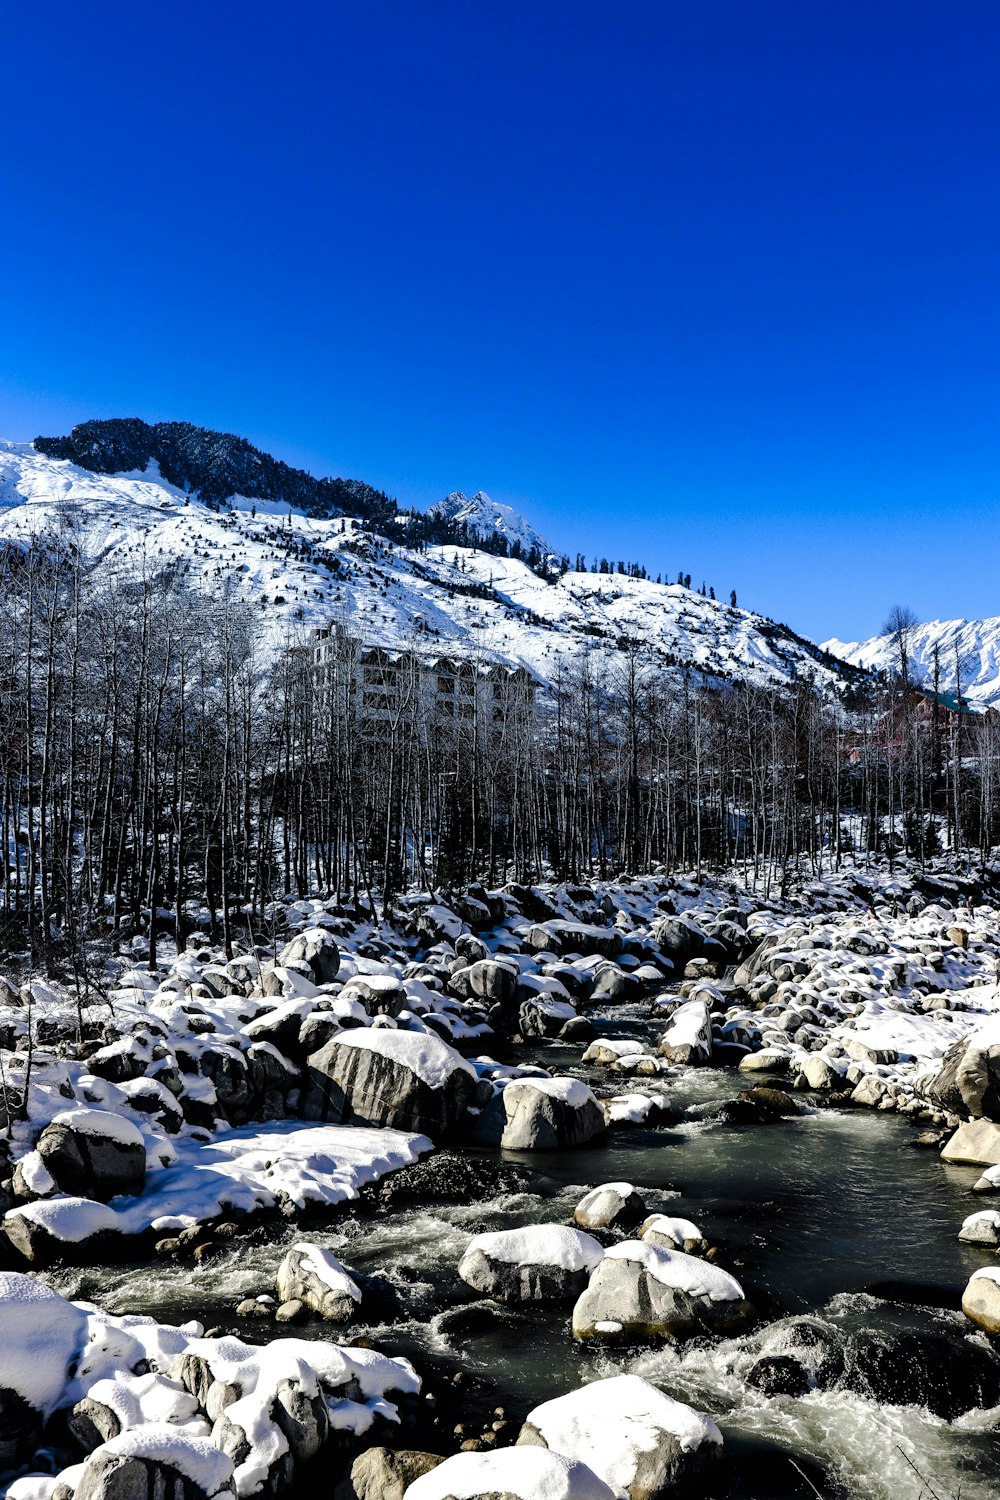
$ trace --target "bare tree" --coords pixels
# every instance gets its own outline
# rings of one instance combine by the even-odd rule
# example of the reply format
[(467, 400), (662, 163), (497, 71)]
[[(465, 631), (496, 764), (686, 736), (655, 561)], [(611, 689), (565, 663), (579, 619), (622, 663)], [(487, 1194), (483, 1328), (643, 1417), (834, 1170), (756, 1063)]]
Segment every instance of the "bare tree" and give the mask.
[(892, 638), (897, 657), (900, 682), (904, 691), (910, 687), (910, 650), (913, 632), (919, 621), (913, 611), (905, 605), (896, 604), (890, 609), (883, 628), (884, 633)]

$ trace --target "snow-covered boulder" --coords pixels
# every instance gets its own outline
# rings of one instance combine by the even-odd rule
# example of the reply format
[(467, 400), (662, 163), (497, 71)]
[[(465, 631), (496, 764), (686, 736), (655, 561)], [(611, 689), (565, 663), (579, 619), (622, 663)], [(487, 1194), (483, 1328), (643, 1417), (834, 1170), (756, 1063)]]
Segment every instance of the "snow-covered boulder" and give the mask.
[(300, 1108), (303, 1118), (402, 1129), (440, 1139), (457, 1125), (475, 1095), (476, 1073), (460, 1054), (435, 1035), (385, 1028), (360, 1028), (335, 1038), (307, 1059)]
[(469, 1244), (459, 1266), (459, 1274), (464, 1281), (485, 1295), (504, 1301), (558, 1301), (576, 1298), (587, 1284), (591, 1272), (603, 1257), (603, 1247), (591, 1236), (561, 1225), (534, 1225), (521, 1228), (478, 1235)]
[(530, 1412), (518, 1438), (518, 1445), (540, 1446), (574, 1459), (586, 1461), (619, 1500), (665, 1500), (678, 1488), (703, 1475), (722, 1455), (722, 1435), (710, 1418), (675, 1400), (636, 1375), (626, 1374), (591, 1382), (563, 1396), (547, 1401)]
[(362, 1290), (339, 1261), (327, 1249), (306, 1243), (298, 1243), (287, 1252), (276, 1273), (276, 1290), (281, 1303), (300, 1302), (328, 1321), (340, 1323), (348, 1322), (359, 1313), (362, 1300)]
[(988, 1266), (974, 1272), (962, 1296), (962, 1309), (968, 1318), (991, 1335), (1000, 1335), (1000, 1266)]
[(947, 1110), (955, 1114), (1000, 1121), (1000, 1017), (992, 1017), (988, 1022), (952, 1045), (945, 1053), (936, 1072), (921, 1082), (921, 1092)]
[(614, 1182), (601, 1185), (589, 1191), (574, 1209), (574, 1221), (586, 1229), (623, 1228), (637, 1223), (647, 1215), (647, 1207), (634, 1185), (626, 1182)]
[(47, 1170), (61, 1192), (104, 1202), (120, 1194), (136, 1195), (143, 1190), (146, 1168), (146, 1153), (142, 1134), (131, 1121), (119, 1114), (97, 1109), (77, 1108), (58, 1112), (42, 1131), (37, 1143), (37, 1152)]
[(609, 1248), (573, 1310), (573, 1336), (581, 1340), (632, 1341), (639, 1339), (681, 1339), (701, 1333), (736, 1330), (751, 1321), (752, 1311), (741, 1286), (731, 1275), (701, 1259), (682, 1253), (660, 1249), (645, 1241), (627, 1241)]
[(670, 1016), (667, 1027), (659, 1042), (659, 1053), (671, 1063), (685, 1065), (702, 1065), (711, 1062), (712, 1034), (710, 1013), (704, 1000), (692, 999), (679, 1006)]
[(299, 933), (282, 949), (278, 959), (278, 965), (284, 967), (303, 962), (307, 964), (317, 985), (331, 983), (337, 976), (340, 966), (340, 954), (336, 941), (326, 929), (314, 926)]
[(613, 1490), (585, 1463), (560, 1454), (531, 1447), (515, 1447), (485, 1452), (460, 1452), (411, 1484), (406, 1492), (406, 1500), (565, 1500), (618, 1500)]
[(85, 1317), (77, 1308), (39, 1281), (18, 1273), (0, 1272), (0, 1471), (25, 1461), (35, 1449), (45, 1419), (61, 1398), (69, 1375), (69, 1369), (84, 1335)]
[[(515, 964), (489, 959), (480, 959), (473, 963), (461, 973), (466, 998), (477, 998), (489, 1004), (509, 1005), (513, 1003), (518, 983), (518, 970)], [(461, 977), (457, 974), (454, 979)]]
[(1000, 1246), (1000, 1212), (993, 1210), (983, 1210), (966, 1217), (962, 1225), (958, 1237), (961, 1242), (992, 1248)]
[(512, 1150), (543, 1150), (582, 1146), (605, 1131), (605, 1113), (590, 1089), (579, 1080), (567, 1078), (530, 1078), (511, 1081), (487, 1106), (475, 1127), (474, 1139)]
[(408, 995), (402, 981), (390, 974), (359, 974), (347, 981), (341, 993), (341, 999), (358, 999), (368, 1016), (385, 1015), (396, 1017), (408, 1006)]
[(122, 1433), (97, 1449), (85, 1461), (75, 1492), (75, 1500), (221, 1500), (235, 1495), (232, 1460), (208, 1439), (193, 1437), (169, 1425), (151, 1424)]
[(690, 1255), (705, 1255), (708, 1245), (698, 1226), (688, 1219), (662, 1214), (655, 1214), (648, 1217), (637, 1229), (638, 1239), (657, 1248), (672, 1251), (678, 1250)]

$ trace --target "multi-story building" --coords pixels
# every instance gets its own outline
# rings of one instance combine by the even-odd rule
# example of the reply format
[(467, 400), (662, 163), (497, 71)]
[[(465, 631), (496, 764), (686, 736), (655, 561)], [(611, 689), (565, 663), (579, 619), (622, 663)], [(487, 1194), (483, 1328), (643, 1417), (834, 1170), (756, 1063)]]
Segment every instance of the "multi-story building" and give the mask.
[(537, 686), (534, 676), (524, 668), (488, 659), (423, 650), (385, 648), (355, 639), (336, 624), (315, 632), (314, 663), (320, 700), (351, 714), (364, 734), (373, 736), (403, 725), (422, 725), (438, 734), (522, 718), (533, 711)]

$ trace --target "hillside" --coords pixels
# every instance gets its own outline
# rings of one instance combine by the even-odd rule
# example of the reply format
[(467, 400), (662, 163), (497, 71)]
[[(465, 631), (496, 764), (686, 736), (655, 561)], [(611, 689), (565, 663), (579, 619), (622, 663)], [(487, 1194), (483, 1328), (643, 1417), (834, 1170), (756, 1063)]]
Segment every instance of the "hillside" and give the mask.
[[(167, 568), (196, 587), (218, 594), (227, 587), (258, 610), (272, 645), (340, 617), (368, 639), (388, 645), (425, 644), (450, 652), (471, 652), (524, 665), (547, 683), (584, 649), (596, 654), (599, 670), (614, 671), (624, 645), (637, 642), (653, 664), (769, 687), (787, 687), (807, 674), (829, 692), (841, 692), (863, 676), (781, 625), (682, 587), (621, 575), (570, 571), (542, 576), (521, 559), (476, 547), (420, 541), (407, 547), (410, 522), (393, 510), (378, 523), (358, 516), (316, 513), (315, 490), (304, 495), (303, 476), (246, 446), (215, 434), (194, 444), (198, 463), (179, 468), (178, 449), (160, 446), (169, 466), (147, 453), (152, 427), (128, 422), (82, 425), (71, 445), (87, 464), (60, 456), (70, 439), (0, 445), (0, 538), (22, 543), (33, 535), (69, 532), (93, 566)], [(486, 516), (520, 528), (515, 538), (532, 547), (543, 540), (520, 517), (476, 495), (476, 524)], [(86, 432), (112, 427), (114, 442), (87, 447)], [(237, 474), (247, 488), (222, 494)], [(503, 538), (485, 536), (486, 545), (507, 548)], [(193, 494), (199, 474), (211, 493)], [(134, 459), (126, 472), (104, 471)], [(352, 481), (311, 481), (315, 484), (351, 485)], [(360, 485), (351, 492), (378, 494)], [(172, 432), (186, 424), (162, 424)]]
[[(1000, 616), (977, 620), (931, 621), (914, 626), (909, 639), (910, 671), (915, 679), (931, 686), (934, 680), (936, 651), (939, 690), (953, 694), (959, 686), (963, 697), (973, 703), (985, 706), (1000, 704)], [(847, 662), (871, 670), (894, 672), (898, 669), (898, 652), (893, 636), (884, 634), (859, 642), (844, 642), (834, 638), (824, 643), (824, 649)]]

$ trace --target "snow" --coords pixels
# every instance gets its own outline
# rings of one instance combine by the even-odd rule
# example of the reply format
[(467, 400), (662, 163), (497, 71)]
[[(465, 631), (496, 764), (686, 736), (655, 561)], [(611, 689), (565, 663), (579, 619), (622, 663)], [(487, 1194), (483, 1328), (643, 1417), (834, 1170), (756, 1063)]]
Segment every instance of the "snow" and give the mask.
[(76, 1132), (112, 1140), (121, 1145), (140, 1147), (144, 1144), (142, 1134), (130, 1120), (107, 1111), (84, 1108), (76, 1108), (61, 1111), (53, 1116), (51, 1122)]
[(537, 1447), (514, 1447), (491, 1452), (468, 1452), (455, 1454), (435, 1469), (415, 1480), (406, 1490), (406, 1500), (474, 1500), (486, 1494), (516, 1496), (520, 1500), (614, 1500), (614, 1493), (585, 1463)]
[(495, 502), (484, 491), (478, 491), (468, 500), (463, 493), (455, 491), (429, 507), (428, 514), (465, 524), (482, 537), (496, 531), (510, 543), (519, 542), (524, 550), (535, 549), (544, 556), (555, 550), (533, 529), (522, 514), (509, 505)]
[(118, 1198), (111, 1206), (76, 1198), (58, 1198), (19, 1206), (4, 1216), (25, 1215), (59, 1239), (77, 1243), (104, 1229), (135, 1235), (151, 1228), (163, 1230), (186, 1227), (213, 1218), (227, 1208), (248, 1212), (260, 1207), (271, 1208), (283, 1197), (302, 1209), (307, 1203), (331, 1206), (357, 1198), (362, 1187), (403, 1166), (410, 1165), (433, 1148), (425, 1136), (386, 1129), (348, 1126), (304, 1124), (294, 1119), (221, 1132), (207, 1143), (189, 1137), (176, 1140), (174, 1164), (148, 1172), (145, 1191), (136, 1198)]
[(466, 1256), (480, 1250), (489, 1259), (511, 1264), (554, 1266), (570, 1272), (592, 1271), (604, 1256), (604, 1249), (594, 1237), (581, 1231), (555, 1224), (539, 1224), (515, 1229), (479, 1234), (472, 1239), (466, 1249)]
[(987, 1279), (1000, 1286), (1000, 1266), (995, 1265), (981, 1268), (975, 1272), (970, 1278), (970, 1282), (979, 1279)]
[(543, 1437), (549, 1449), (587, 1462), (620, 1500), (627, 1500), (642, 1467), (644, 1454), (654, 1453), (661, 1446), (664, 1432), (675, 1438), (683, 1451), (696, 1451), (706, 1444), (720, 1448), (722, 1435), (710, 1419), (666, 1395), (636, 1375), (626, 1374), (591, 1382), (577, 1390), (544, 1403), (530, 1412), (526, 1421)]
[(588, 1086), (579, 1080), (563, 1077), (533, 1077), (514, 1080), (506, 1086), (510, 1089), (532, 1088), (573, 1108), (580, 1108), (595, 1098)]
[[(928, 689), (932, 688), (936, 662), (940, 692), (952, 694), (960, 684), (962, 696), (973, 707), (991, 706), (1000, 700), (1000, 616), (980, 619), (933, 620), (917, 624), (909, 634), (908, 645), (909, 669), (914, 679)], [(852, 664), (892, 673), (899, 670), (899, 646), (892, 635), (884, 634), (858, 642), (845, 642), (833, 637), (823, 644), (823, 649)]]
[(683, 1244), (703, 1240), (702, 1232), (696, 1224), (684, 1218), (660, 1214), (656, 1214), (649, 1217), (640, 1228), (642, 1237), (653, 1233), (672, 1240), (679, 1250), (683, 1250)]
[(140, 1458), (166, 1465), (178, 1471), (210, 1497), (228, 1485), (233, 1473), (233, 1460), (206, 1439), (179, 1432), (171, 1426), (150, 1424), (120, 1434), (97, 1449), (96, 1454), (127, 1458)]
[(663, 1035), (662, 1042), (677, 1047), (688, 1045), (693, 1046), (706, 1041), (705, 1035), (708, 1024), (708, 1012), (705, 1003), (700, 1000), (690, 1000), (679, 1006), (669, 1017), (666, 1030)]
[[(658, 664), (678, 674), (686, 664), (708, 675), (736, 676), (760, 686), (786, 686), (807, 670), (823, 688), (840, 681), (840, 674), (794, 636), (777, 632), (766, 618), (701, 596), (695, 590), (622, 576), (570, 571), (546, 581), (517, 558), (499, 558), (474, 547), (430, 546), (418, 554), (400, 545), (398, 535), (367, 534), (352, 518), (308, 518), (279, 503), (235, 499), (231, 511), (215, 511), (170, 485), (152, 467), (140, 475), (103, 475), (40, 454), (31, 444), (0, 442), (0, 538), (19, 543), (71, 520), (83, 553), (103, 570), (174, 566), (192, 587), (214, 596), (226, 582), (258, 612), (271, 649), (280, 650), (289, 638), (341, 618), (367, 639), (391, 649), (411, 645), (418, 622), (445, 653), (474, 652), (478, 658), (525, 666), (542, 683), (550, 683), (586, 649), (603, 672), (619, 661), (621, 637), (641, 638)], [(547, 552), (544, 540), (518, 513), (481, 495), (441, 502), (475, 526), (487, 527)], [(484, 597), (470, 597), (468, 585), (477, 585)]]
[(463, 1071), (474, 1077), (476, 1072), (461, 1055), (432, 1033), (406, 1032), (388, 1028), (359, 1028), (337, 1037), (337, 1046), (358, 1047), (375, 1052), (409, 1069), (430, 1088), (442, 1089), (455, 1071)]
[(664, 1285), (680, 1290), (693, 1297), (705, 1297), (714, 1302), (744, 1300), (744, 1291), (736, 1279), (722, 1269), (696, 1257), (680, 1252), (663, 1250), (641, 1241), (625, 1241), (610, 1247), (605, 1253), (606, 1258), (627, 1260), (641, 1263), (648, 1274)]
[(58, 1402), (68, 1378), (68, 1368), (83, 1338), (86, 1319), (80, 1311), (42, 1283), (20, 1273), (0, 1272), (0, 1389), (16, 1390), (30, 1406), (47, 1415)]
[(302, 1253), (302, 1268), (311, 1271), (324, 1286), (335, 1292), (344, 1293), (356, 1302), (361, 1303), (363, 1293), (340, 1262), (327, 1249), (305, 1242), (300, 1242), (291, 1247), (296, 1251)]

